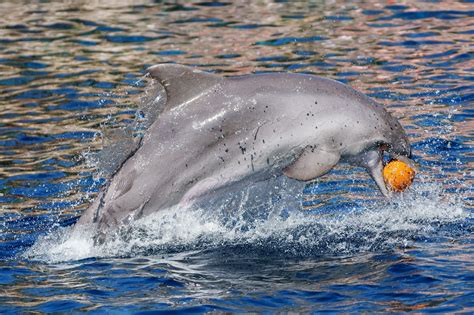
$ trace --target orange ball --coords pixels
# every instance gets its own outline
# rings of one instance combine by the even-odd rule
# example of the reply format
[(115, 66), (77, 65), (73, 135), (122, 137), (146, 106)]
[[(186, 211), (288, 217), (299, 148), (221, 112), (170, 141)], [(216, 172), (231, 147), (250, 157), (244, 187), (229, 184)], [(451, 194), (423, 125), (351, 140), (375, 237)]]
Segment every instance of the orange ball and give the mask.
[(397, 192), (401, 192), (411, 185), (415, 176), (415, 172), (410, 166), (403, 162), (398, 160), (393, 160), (384, 167), (383, 171), (383, 175), (385, 182), (390, 189)]

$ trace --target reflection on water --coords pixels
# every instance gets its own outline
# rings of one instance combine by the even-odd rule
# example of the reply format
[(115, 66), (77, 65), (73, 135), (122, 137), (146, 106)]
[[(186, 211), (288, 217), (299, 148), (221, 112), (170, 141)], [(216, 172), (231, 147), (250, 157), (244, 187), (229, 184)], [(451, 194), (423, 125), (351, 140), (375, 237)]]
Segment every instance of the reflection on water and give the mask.
[[(468, 302), (473, 266), (472, 252), (473, 124), (472, 117), (473, 85), (473, 5), (468, 1), (394, 3), (337, 1), (290, 3), (265, 1), (152, 3), (144, 1), (79, 1), (60, 3), (25, 1), (20, 4), (8, 1), (0, 3), (0, 163), (0, 269), (0, 310), (34, 310), (44, 312), (78, 310), (112, 310), (181, 309), (191, 311), (282, 310), (383, 311), (433, 310), (451, 312), (473, 308)], [(132, 124), (145, 84), (141, 80), (145, 67), (160, 62), (177, 62), (228, 75), (278, 71), (313, 73), (348, 83), (386, 105), (400, 120), (412, 139), (415, 158), (422, 171), (408, 200), (393, 209), (378, 198), (375, 186), (362, 170), (342, 166), (305, 190), (305, 204), (310, 210), (303, 215), (350, 211), (376, 214), (345, 226), (348, 230), (335, 239), (325, 238), (326, 248), (280, 239), (264, 237), (227, 244), (228, 230), (217, 238), (223, 246), (183, 246), (182, 251), (161, 251), (155, 245), (127, 251), (138, 258), (117, 258), (113, 250), (96, 258), (54, 264), (15, 258), (43, 234), (62, 225), (70, 225), (87, 206), (103, 181), (90, 157), (113, 137), (122, 137), (116, 129)], [(295, 260), (279, 253), (293, 247), (311, 252)], [(345, 238), (358, 250), (348, 252), (337, 248)], [(254, 237), (258, 231), (269, 232), (268, 221), (246, 236)], [(356, 243), (357, 236), (369, 237), (374, 243)], [(415, 225), (389, 230), (393, 223)], [(316, 238), (321, 235), (302, 228), (306, 234)], [(373, 223), (374, 228), (364, 228), (364, 219)], [(283, 237), (301, 232), (297, 227)], [(311, 219), (298, 220), (299, 227)], [(114, 157), (106, 151), (101, 156)]]

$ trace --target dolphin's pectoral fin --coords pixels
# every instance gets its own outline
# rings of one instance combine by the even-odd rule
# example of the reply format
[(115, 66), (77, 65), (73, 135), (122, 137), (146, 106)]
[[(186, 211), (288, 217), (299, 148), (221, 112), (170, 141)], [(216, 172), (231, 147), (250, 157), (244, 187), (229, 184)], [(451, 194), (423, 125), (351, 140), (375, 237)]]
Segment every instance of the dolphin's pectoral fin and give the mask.
[(340, 154), (333, 152), (328, 152), (323, 150), (319, 150), (309, 147), (307, 147), (297, 159), (283, 170), (284, 174), (288, 177), (299, 180), (306, 181), (314, 179), (327, 173), (340, 161)]
[(198, 69), (176, 64), (159, 64), (148, 68), (147, 72), (151, 77), (155, 79), (165, 88), (167, 99), (166, 108), (168, 109), (181, 104), (202, 94), (225, 79), (221, 76), (197, 70)]
[(221, 179), (220, 181), (218, 178), (210, 177), (209, 178), (202, 180), (199, 182), (186, 192), (186, 193), (181, 199), (181, 203), (187, 204), (188, 203), (194, 199), (195, 199), (205, 194), (205, 193), (213, 190), (227, 182), (228, 181)]

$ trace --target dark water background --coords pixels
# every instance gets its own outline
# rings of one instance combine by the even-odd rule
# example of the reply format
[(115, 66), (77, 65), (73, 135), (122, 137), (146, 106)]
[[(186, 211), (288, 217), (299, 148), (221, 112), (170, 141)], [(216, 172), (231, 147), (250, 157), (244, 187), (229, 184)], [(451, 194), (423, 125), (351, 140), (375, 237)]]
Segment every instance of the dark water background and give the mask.
[[(393, 1), (339, 1), (290, 3), (265, 1), (227, 3), (219, 2), (75, 1), (67, 2), (5, 1), (0, 3), (0, 266), (0, 312), (57, 312), (86, 311), (119, 313), (176, 310), (199, 313), (209, 311), (299, 312), (318, 311), (341, 312), (474, 312), (473, 191), (474, 5), (471, 1), (416, 1), (403, 4)], [(306, 210), (275, 216), (250, 217), (244, 208), (217, 219), (204, 211), (178, 211), (139, 223), (128, 239), (94, 248), (86, 238), (71, 237), (67, 230), (92, 200), (104, 178), (94, 153), (106, 145), (124, 139), (114, 131), (137, 120), (136, 112), (145, 84), (141, 79), (146, 67), (159, 62), (176, 62), (227, 75), (275, 71), (312, 73), (342, 81), (377, 99), (399, 118), (413, 142), (414, 157), (422, 169), (412, 190), (389, 204), (381, 199), (373, 183), (362, 170), (342, 166), (304, 190)], [(101, 153), (101, 162), (113, 160), (120, 150)]]

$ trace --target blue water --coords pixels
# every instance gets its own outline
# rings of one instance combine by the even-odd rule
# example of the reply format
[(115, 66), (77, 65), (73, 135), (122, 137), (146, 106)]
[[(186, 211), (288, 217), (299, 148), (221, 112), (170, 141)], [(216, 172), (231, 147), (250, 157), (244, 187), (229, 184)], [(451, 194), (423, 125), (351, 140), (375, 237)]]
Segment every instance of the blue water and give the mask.
[[(474, 185), (473, 32), (474, 7), (471, 1), (417, 2), (402, 5), (374, 2), (289, 3), (278, 1), (239, 3), (209, 2), (158, 3), (143, 1), (107, 1), (95, 3), (31, 1), (20, 4), (10, 1), (0, 3), (0, 156), (0, 313), (63, 313), (88, 311), (97, 313), (216, 312), (444, 312), (474, 312), (474, 286), (473, 189)], [(384, 104), (402, 123), (412, 142), (414, 158), (421, 168), (412, 189), (387, 203), (363, 170), (343, 165), (304, 189), (305, 210), (285, 209), (284, 204), (264, 209), (172, 209), (135, 223), (129, 232), (114, 241), (95, 247), (88, 237), (89, 230), (73, 235), (70, 228), (93, 199), (134, 136), (122, 131), (146, 125), (144, 68), (159, 62), (175, 62), (226, 75), (279, 71), (311, 73), (345, 82)]]

